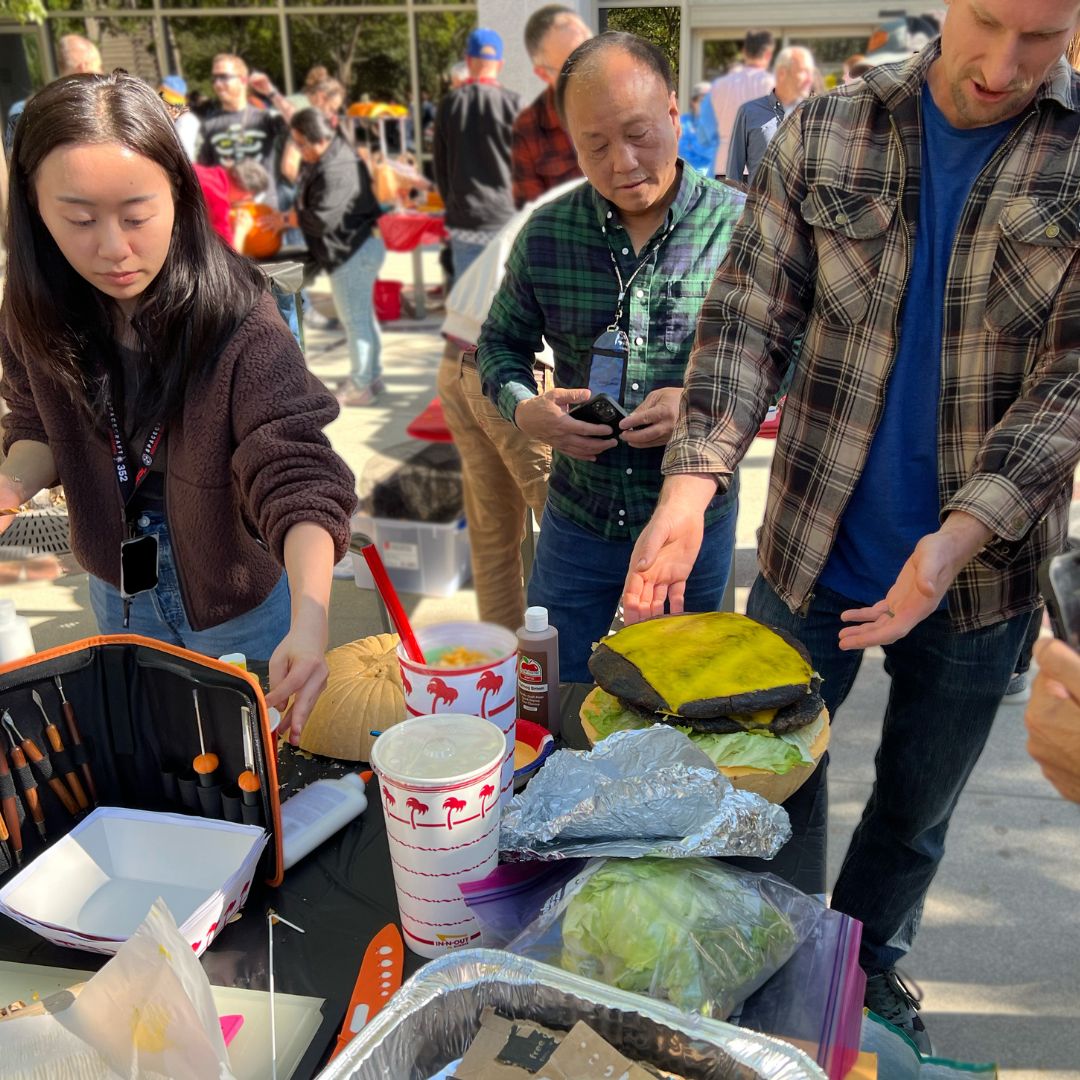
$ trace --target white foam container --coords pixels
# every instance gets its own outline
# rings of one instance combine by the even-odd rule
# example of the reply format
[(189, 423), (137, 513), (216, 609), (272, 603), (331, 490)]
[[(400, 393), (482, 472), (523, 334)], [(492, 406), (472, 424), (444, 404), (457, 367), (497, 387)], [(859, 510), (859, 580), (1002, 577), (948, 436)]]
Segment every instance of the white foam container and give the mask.
[(163, 897), (196, 955), (201, 955), (246, 898), (269, 834), (259, 827), (182, 815), (100, 806), (22, 870), (0, 890), (0, 910), (52, 943), (112, 955), (142, 922), (155, 899)]

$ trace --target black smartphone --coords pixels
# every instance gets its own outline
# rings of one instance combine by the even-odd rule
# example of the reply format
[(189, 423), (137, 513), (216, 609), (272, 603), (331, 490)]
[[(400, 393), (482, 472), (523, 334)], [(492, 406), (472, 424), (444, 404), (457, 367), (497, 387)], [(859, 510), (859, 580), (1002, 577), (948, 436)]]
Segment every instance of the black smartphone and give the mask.
[(131, 598), (157, 586), (159, 574), (159, 546), (157, 537), (153, 535), (144, 535), (121, 542), (120, 592), (122, 597)]
[(628, 415), (625, 409), (607, 393), (600, 393), (595, 395), (587, 401), (572, 408), (569, 413), (572, 418), (589, 423), (607, 425), (612, 428), (613, 434), (617, 434), (619, 421)]
[(1071, 550), (1046, 560), (1042, 565), (1039, 572), (1040, 585), (1055, 636), (1068, 643), (1072, 648), (1080, 650), (1080, 550)]

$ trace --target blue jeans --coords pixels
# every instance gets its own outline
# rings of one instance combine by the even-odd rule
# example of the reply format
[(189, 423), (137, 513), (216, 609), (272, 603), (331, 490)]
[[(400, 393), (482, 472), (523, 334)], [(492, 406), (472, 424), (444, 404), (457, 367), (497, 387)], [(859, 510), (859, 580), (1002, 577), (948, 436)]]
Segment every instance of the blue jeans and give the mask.
[[(552, 509), (550, 501), (545, 509), (527, 592), (527, 605), (546, 607), (551, 625), (559, 631), (560, 679), (565, 682), (593, 682), (587, 666), (593, 644), (605, 638), (616, 615), (633, 549), (633, 541), (608, 540), (572, 522)], [(720, 607), (731, 566), (734, 547), (738, 500), (732, 497), (729, 511), (705, 530), (702, 547), (686, 587), (684, 605), (686, 611), (713, 611)]]
[[(944, 852), (944, 839), (952, 811), (985, 744), (1029, 625), (1029, 612), (970, 633), (954, 633), (944, 610), (929, 616), (900, 641), (884, 647), (886, 672), (892, 678), (880, 745), (875, 758), (876, 781), (833, 888), (832, 906), (860, 920), (864, 924), (860, 964), (868, 974), (891, 970), (909, 949), (919, 926), (925, 897)], [(746, 613), (762, 622), (785, 629), (804, 644), (823, 680), (822, 695), (833, 720), (852, 687), (863, 655), (839, 650), (840, 611), (861, 606), (823, 587), (817, 587), (805, 616), (794, 614), (760, 575), (751, 590)], [(827, 770), (822, 766), (808, 783), (825, 784)], [(797, 830), (790, 844), (801, 842)]]
[(354, 389), (365, 390), (381, 376), (381, 332), (375, 315), (373, 292), (375, 283), (386, 256), (386, 250), (381, 237), (371, 235), (347, 261), (330, 273), (329, 278), (335, 306), (340, 320), (345, 328), (350, 356), (350, 378)]
[(267, 660), (288, 632), (291, 620), (291, 603), (287, 577), (284, 572), (269, 596), (254, 609), (216, 626), (200, 631), (191, 629), (183, 604), (178, 575), (164, 516), (159, 513), (145, 513), (137, 521), (137, 533), (157, 535), (159, 547), (159, 579), (156, 589), (136, 595), (131, 602), (129, 628), (123, 627), (123, 600), (116, 588), (93, 575), (89, 577), (90, 602), (100, 630), (104, 634), (132, 633), (162, 641), (213, 657), (238, 651), (255, 660)]
[(487, 243), (473, 243), (455, 239), (452, 234), (450, 242), (454, 267), (454, 282), (459, 281), (466, 271), (485, 249)]

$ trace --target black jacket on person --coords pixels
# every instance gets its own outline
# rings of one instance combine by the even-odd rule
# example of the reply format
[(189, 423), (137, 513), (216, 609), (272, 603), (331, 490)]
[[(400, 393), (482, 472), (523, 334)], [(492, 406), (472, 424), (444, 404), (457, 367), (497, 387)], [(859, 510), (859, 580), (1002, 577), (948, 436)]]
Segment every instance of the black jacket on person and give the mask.
[(436, 114), (433, 152), (435, 182), (446, 206), (445, 223), (447, 227), (468, 230), (496, 231), (515, 213), (511, 182), (511, 141), (513, 122), (522, 108), (519, 94), (490, 81), (468, 82), (442, 98)]
[(364, 163), (343, 137), (337, 135), (318, 162), (304, 164), (299, 175), (296, 202), (298, 224), (305, 237), (311, 258), (322, 271), (331, 272), (347, 261), (370, 236), (381, 209), (373, 194), (370, 174)]

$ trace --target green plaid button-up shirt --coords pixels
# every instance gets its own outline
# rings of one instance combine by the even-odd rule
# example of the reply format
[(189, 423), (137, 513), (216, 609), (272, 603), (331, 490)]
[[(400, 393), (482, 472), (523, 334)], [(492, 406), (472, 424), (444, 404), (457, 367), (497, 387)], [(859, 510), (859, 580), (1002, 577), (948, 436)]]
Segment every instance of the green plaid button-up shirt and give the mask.
[[(622, 402), (628, 412), (640, 405), (650, 390), (682, 385), (701, 305), (724, 254), (743, 203), (742, 195), (682, 165), (680, 185), (666, 221), (639, 255), (635, 253), (615, 208), (588, 183), (535, 210), (518, 236), (507, 263), (506, 274), (479, 337), (477, 365), (487, 393), (510, 422), (519, 403), (538, 392), (532, 374), (532, 360), (545, 338), (554, 353), (556, 385), (567, 388), (588, 386), (591, 345), (616, 316), (619, 287), (611, 256), (615, 257), (625, 283), (643, 259), (644, 264), (626, 293), (622, 325), (631, 344)], [(637, 449), (622, 443), (589, 463), (554, 453), (548, 498), (554, 508), (569, 520), (608, 539), (635, 540), (654, 510), (662, 480), (663, 448)], [(705, 519), (713, 520), (738, 493), (733, 489), (718, 494)]]
[[(804, 336), (777, 440), (759, 552), (761, 571), (794, 612), (808, 601), (826, 562), (845, 507), (861, 473), (881, 414), (896, 352), (898, 323), (911, 266), (920, 187), (921, 90), (939, 48), (935, 42), (909, 61), (877, 68), (853, 85), (809, 100), (783, 123), (761, 162), (728, 255), (703, 306), (680, 420), (667, 447), (664, 472), (730, 474), (749, 446), (787, 364), (790, 342)], [(945, 286), (940, 398), (932, 404), (938, 419), (938, 491), (942, 517), (961, 510), (984, 522), (995, 538), (962, 570), (946, 595), (952, 626), (961, 632), (994, 624), (1037, 606), (1039, 562), (1063, 548), (1073, 473), (1080, 448), (1080, 77), (1061, 60), (977, 179), (960, 218)]]

